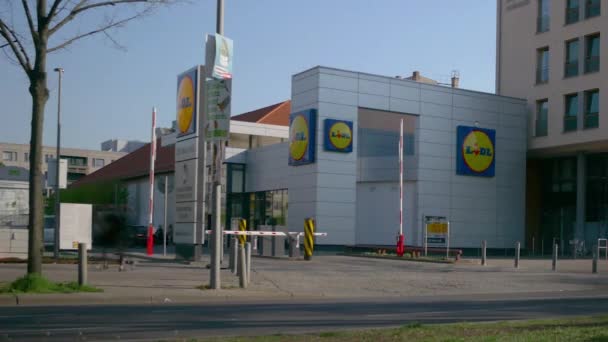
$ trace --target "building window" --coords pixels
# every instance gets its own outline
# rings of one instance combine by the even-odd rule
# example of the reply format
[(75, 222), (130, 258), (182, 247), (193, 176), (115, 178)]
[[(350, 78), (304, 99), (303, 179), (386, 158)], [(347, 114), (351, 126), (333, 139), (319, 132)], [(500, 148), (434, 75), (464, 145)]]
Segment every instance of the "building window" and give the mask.
[(545, 47), (537, 50), (537, 74), (536, 80), (537, 84), (543, 84), (549, 81), (549, 47)]
[(584, 124), (584, 128), (597, 128), (599, 125), (599, 90), (590, 90), (585, 92), (585, 109)]
[(585, 72), (588, 73), (592, 72), (596, 72), (600, 70), (600, 34), (595, 34), (586, 37), (585, 62)]
[(565, 77), (572, 77), (578, 75), (579, 65), (578, 59), (579, 51), (579, 39), (575, 39), (566, 42), (566, 54), (565, 73)]
[(54, 155), (52, 154), (46, 154), (45, 157), (45, 162), (48, 163), (50, 159), (53, 159), (54, 157)]
[(93, 167), (97, 168), (102, 167), (106, 164), (105, 163), (104, 159), (93, 158)]
[(567, 1), (566, 12), (566, 16), (565, 20), (566, 24), (571, 24), (579, 21), (579, 15), (580, 11), (579, 0), (569, 0)]
[(586, 4), (585, 15), (586, 18), (590, 18), (598, 16), (601, 14), (601, 0), (586, 0)]
[(29, 162), (29, 153), (25, 152), (27, 153), (24, 153), (24, 162), (30, 163)]
[(536, 137), (547, 136), (548, 132), (548, 101), (546, 98), (545, 100), (541, 100), (537, 102), (536, 114), (535, 135)]
[(550, 23), (550, 10), (549, 6), (550, 0), (538, 0), (538, 9), (537, 28), (537, 32), (540, 33), (549, 31)]
[(578, 94), (571, 94), (565, 96), (565, 105), (564, 128), (564, 132), (573, 131), (577, 129), (578, 110)]
[(17, 154), (16, 152), (8, 151), (4, 151), (3, 154), (2, 160), (5, 161), (17, 161)]

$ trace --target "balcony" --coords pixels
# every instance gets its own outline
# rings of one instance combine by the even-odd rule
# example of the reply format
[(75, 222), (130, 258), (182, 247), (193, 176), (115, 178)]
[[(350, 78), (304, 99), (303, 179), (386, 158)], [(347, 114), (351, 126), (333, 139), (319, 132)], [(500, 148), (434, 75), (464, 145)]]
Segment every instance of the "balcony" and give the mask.
[(585, 61), (585, 73), (587, 73), (596, 72), (600, 70), (600, 60), (599, 56), (590, 56), (592, 57), (587, 57)]
[(565, 116), (564, 119), (564, 132), (566, 132), (575, 131), (577, 128), (577, 117), (575, 116)]
[(568, 62), (565, 64), (565, 74), (564, 74), (566, 78), (571, 77), (577, 76), (579, 72), (579, 65), (578, 60), (574, 61)]
[(549, 79), (549, 68), (538, 68), (536, 72), (536, 83), (539, 84), (543, 84), (548, 83)]
[(588, 1), (586, 5), (585, 16), (586, 18), (590, 18), (601, 15), (601, 8), (600, 1)]
[(537, 18), (537, 32), (540, 33), (549, 31), (550, 23), (550, 16), (541, 16)]
[(537, 119), (535, 123), (535, 136), (538, 137), (547, 136), (548, 132), (547, 125), (548, 127), (547, 120), (539, 119)]
[(566, 11), (566, 15), (565, 20), (566, 24), (571, 24), (575, 23), (579, 21), (579, 15), (580, 11), (578, 7), (574, 8), (567, 8)]
[(584, 128), (595, 128), (599, 127), (599, 113), (595, 112), (597, 113), (589, 113), (585, 114), (584, 121)]

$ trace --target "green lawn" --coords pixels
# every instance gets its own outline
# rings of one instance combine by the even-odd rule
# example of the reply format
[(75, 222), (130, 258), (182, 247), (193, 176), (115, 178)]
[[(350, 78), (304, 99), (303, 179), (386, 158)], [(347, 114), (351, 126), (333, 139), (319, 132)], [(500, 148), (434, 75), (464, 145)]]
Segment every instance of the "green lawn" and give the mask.
[(239, 342), (280, 342), (287, 341), (292, 342), (336, 341), (340, 342), (363, 341), (377, 342), (390, 341), (448, 341), (452, 342), (461, 341), (504, 341), (531, 342), (578, 341), (593, 342), (608, 341), (608, 316), (571, 319), (546, 320), (492, 323), (469, 323), (434, 325), (427, 325), (413, 324), (394, 329), (376, 329), (340, 332), (331, 332), (307, 335), (280, 335), (251, 337), (204, 339), (198, 341)]
[(80, 285), (76, 282), (56, 283), (52, 282), (45, 278), (39, 275), (27, 275), (21, 278), (20, 278), (9, 284), (0, 284), (0, 294), (40, 293), (63, 293), (86, 292), (102, 292), (102, 290), (86, 285)]

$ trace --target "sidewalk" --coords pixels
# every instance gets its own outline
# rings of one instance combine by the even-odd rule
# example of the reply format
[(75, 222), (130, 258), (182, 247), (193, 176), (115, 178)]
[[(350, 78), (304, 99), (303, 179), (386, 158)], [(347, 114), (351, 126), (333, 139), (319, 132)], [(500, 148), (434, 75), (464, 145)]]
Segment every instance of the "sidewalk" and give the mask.
[[(132, 269), (129, 265), (125, 272), (118, 272), (118, 265), (110, 265), (110, 269), (103, 269), (101, 264), (89, 265), (89, 284), (102, 289), (103, 293), (55, 294), (35, 295), (0, 295), (0, 305), (54, 305), (141, 304), (159, 303), (176, 304), (194, 304), (219, 302), (238, 303), (252, 301), (279, 300), (342, 300), (366, 298), (395, 298), (433, 296), (497, 295), (512, 294), (517, 296), (537, 293), (600, 292), (608, 293), (608, 262), (604, 261), (599, 264), (600, 274), (591, 274), (589, 260), (563, 260), (559, 262), (557, 272), (550, 271), (550, 260), (522, 260), (519, 269), (514, 269), (512, 259), (488, 260), (488, 266), (480, 266), (475, 260), (454, 264), (438, 264), (420, 263), (398, 260), (385, 260), (338, 256), (316, 256), (310, 261), (264, 258), (253, 258), (251, 280), (248, 289), (238, 289), (238, 278), (227, 270), (221, 272), (223, 290), (200, 290), (195, 287), (209, 284), (208, 255), (199, 263), (178, 262), (171, 260), (172, 256), (147, 256), (141, 252), (128, 253), (139, 260)], [(43, 269), (44, 275), (54, 281), (73, 281), (77, 279), (77, 265), (44, 264)], [(9, 282), (25, 274), (26, 264), (0, 264), (0, 282)]]

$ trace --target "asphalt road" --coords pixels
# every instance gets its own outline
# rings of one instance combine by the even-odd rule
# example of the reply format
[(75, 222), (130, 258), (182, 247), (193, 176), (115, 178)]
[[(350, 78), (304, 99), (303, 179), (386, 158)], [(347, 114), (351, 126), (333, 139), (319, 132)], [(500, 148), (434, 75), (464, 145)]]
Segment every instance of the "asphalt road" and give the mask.
[(397, 326), (413, 322), (428, 323), (509, 320), (585, 315), (608, 314), (608, 296), (592, 295), (588, 294), (584, 297), (570, 298), (566, 295), (550, 298), (537, 295), (531, 298), (511, 297), (498, 300), (477, 297), (444, 299), (440, 298), (381, 300), (366, 299), (355, 302), (325, 302), (321, 301), (305, 302), (298, 301), (267, 303), (179, 305), (99, 306), (5, 307), (0, 307), (0, 341), (151, 340), (174, 339), (231, 335), (255, 335), (300, 333), (359, 328)]

